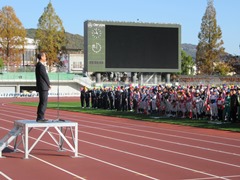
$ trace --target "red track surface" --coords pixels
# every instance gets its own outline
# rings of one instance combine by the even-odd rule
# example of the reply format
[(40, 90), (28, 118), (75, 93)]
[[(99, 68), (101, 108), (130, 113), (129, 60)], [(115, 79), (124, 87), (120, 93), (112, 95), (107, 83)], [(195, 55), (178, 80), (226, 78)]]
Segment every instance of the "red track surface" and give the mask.
[[(14, 179), (18, 180), (39, 179), (78, 179), (101, 180), (126, 180), (157, 179), (169, 180), (184, 179), (205, 180), (230, 179), (235, 180), (240, 179), (240, 133), (235, 133), (229, 132), (188, 127), (158, 123), (151, 123), (111, 117), (92, 115), (64, 111), (60, 111), (60, 118), (79, 123), (79, 155), (82, 158), (71, 158), (73, 151), (58, 152), (56, 145), (48, 135), (44, 136), (32, 151), (29, 159), (23, 159), (24, 155), (21, 151), (13, 153), (5, 152), (3, 154), (6, 158), (0, 159), (0, 179)], [(0, 99), (0, 140), (12, 128), (15, 120), (29, 119), (32, 120), (36, 118), (36, 108), (16, 105), (9, 103), (15, 101), (38, 101), (38, 98)], [(48, 109), (46, 118), (53, 119), (57, 117), (57, 111)], [(35, 129), (29, 136), (36, 138), (39, 130)], [(80, 98), (69, 98), (73, 101), (78, 101)], [(61, 101), (70, 100), (66, 98), (61, 98)]]

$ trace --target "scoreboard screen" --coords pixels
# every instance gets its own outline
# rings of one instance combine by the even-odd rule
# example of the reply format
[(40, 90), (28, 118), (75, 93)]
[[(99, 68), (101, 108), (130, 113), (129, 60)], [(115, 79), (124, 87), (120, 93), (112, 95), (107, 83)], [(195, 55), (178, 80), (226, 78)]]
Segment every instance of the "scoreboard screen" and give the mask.
[(120, 71), (129, 72), (176, 72), (180, 71), (181, 37), (180, 39), (181, 29), (180, 25), (174, 24), (158, 24), (138, 23), (114, 22), (92, 21), (86, 21), (84, 24), (84, 46), (85, 51), (84, 60), (84, 66), (86, 71), (91, 72), (106, 72), (113, 71), (122, 72)]

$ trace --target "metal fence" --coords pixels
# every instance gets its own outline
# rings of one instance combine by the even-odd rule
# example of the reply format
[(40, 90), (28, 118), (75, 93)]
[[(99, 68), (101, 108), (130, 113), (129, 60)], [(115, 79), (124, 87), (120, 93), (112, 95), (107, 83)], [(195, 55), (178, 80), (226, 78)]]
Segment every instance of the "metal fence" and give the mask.
[(178, 79), (178, 83), (182, 85), (206, 85), (210, 84), (211, 85), (215, 85), (217, 86), (225, 84), (226, 85), (239, 85), (240, 83), (240, 76), (179, 76)]

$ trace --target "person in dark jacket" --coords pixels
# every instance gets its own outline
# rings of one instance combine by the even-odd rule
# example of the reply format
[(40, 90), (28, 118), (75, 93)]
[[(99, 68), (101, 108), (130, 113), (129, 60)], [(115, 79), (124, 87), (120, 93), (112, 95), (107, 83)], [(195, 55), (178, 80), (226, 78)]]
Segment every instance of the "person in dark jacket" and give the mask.
[(102, 93), (101, 92), (102, 101), (102, 105), (103, 109), (108, 109), (109, 107), (109, 99), (107, 89), (108, 88), (104, 87)]
[(238, 120), (240, 123), (240, 87), (238, 87), (237, 91), (238, 91), (237, 95), (238, 109), (237, 107)]
[(39, 60), (36, 65), (35, 73), (36, 77), (36, 90), (39, 94), (39, 102), (37, 110), (37, 116), (36, 121), (39, 122), (44, 122), (48, 121), (45, 119), (45, 112), (47, 107), (48, 99), (48, 91), (49, 91), (51, 87), (48, 75), (45, 67), (46, 63), (46, 54), (43, 52), (42, 52), (37, 55), (38, 60)]
[(86, 88), (84, 87), (83, 86), (80, 90), (80, 95), (81, 107), (84, 108), (85, 106), (85, 98)]
[(110, 110), (113, 110), (115, 106), (114, 104), (115, 100), (115, 94), (113, 93), (116, 93), (112, 90), (111, 86), (108, 91), (109, 102), (109, 106)]
[(118, 87), (117, 89), (116, 87), (115, 94), (115, 98), (114, 96), (115, 102), (114, 101), (115, 106), (115, 109), (118, 111), (122, 110), (121, 109), (121, 94), (120, 87)]
[(233, 123), (235, 123), (237, 119), (237, 111), (238, 103), (237, 98), (236, 89), (231, 89), (232, 93), (230, 100), (230, 108), (231, 108), (230, 112), (230, 116)]
[(97, 108), (97, 91), (95, 87), (93, 89), (88, 92), (90, 92), (91, 100), (91, 104), (92, 108)]
[(122, 111), (127, 111), (128, 103), (128, 98), (127, 100), (128, 96), (128, 92), (122, 85), (121, 90), (121, 95), (122, 101), (120, 102), (122, 102), (121, 106), (123, 107), (121, 107)]
[(86, 108), (90, 108), (90, 99), (91, 95), (89, 90), (86, 88), (85, 89), (85, 96)]

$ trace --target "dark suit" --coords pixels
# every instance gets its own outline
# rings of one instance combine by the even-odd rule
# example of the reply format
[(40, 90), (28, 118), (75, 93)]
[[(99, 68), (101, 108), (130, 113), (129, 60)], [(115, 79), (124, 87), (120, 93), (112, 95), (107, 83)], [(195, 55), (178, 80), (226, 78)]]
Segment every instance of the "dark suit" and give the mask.
[(44, 65), (39, 61), (36, 65), (35, 73), (36, 77), (36, 89), (39, 94), (39, 102), (37, 112), (37, 120), (41, 120), (45, 118), (46, 117), (44, 117), (47, 106), (48, 98), (48, 91), (50, 87), (50, 83), (48, 75), (46, 71), (46, 69)]
[(230, 112), (230, 116), (232, 120), (232, 122), (236, 122), (237, 118), (237, 108), (238, 104), (237, 97), (238, 99), (237, 94), (232, 94), (230, 100), (230, 108), (231, 108)]

